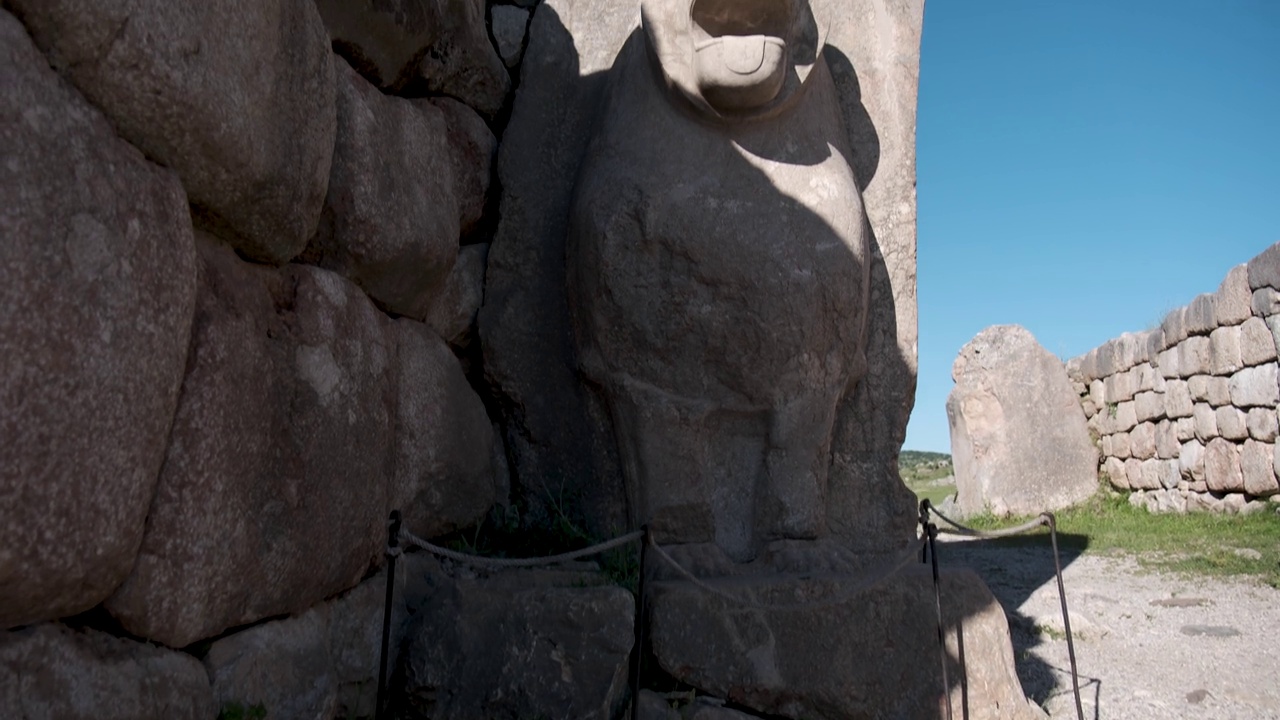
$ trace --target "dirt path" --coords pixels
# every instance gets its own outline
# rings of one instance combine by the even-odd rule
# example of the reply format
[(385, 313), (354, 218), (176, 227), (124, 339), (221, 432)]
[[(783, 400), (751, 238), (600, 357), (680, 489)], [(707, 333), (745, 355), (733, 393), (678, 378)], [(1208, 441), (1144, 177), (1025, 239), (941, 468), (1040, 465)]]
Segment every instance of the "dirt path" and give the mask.
[[(1090, 720), (1167, 720), (1174, 718), (1253, 720), (1280, 717), (1280, 591), (1252, 581), (1182, 576), (1143, 569), (1132, 557), (1079, 555), (1064, 550), (1064, 575), (1079, 671), (1085, 717)], [(949, 539), (938, 549), (941, 563), (972, 566), (984, 578), (1009, 615), (1018, 672), (1025, 691), (1055, 718), (1075, 718), (1067, 649), (1049, 546), (1002, 546), (990, 542)]]

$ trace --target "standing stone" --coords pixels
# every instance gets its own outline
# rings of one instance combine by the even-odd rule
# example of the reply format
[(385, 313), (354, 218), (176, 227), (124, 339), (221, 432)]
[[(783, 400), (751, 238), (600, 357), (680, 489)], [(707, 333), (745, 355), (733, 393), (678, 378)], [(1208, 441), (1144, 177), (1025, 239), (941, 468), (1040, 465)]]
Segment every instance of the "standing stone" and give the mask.
[(474, 718), (565, 718), (605, 720), (618, 717), (628, 694), (629, 659), (634, 637), (634, 599), (628, 591), (615, 586), (584, 586), (583, 574), (570, 580), (580, 586), (562, 587), (550, 571), (508, 571), (480, 581), (448, 578), (434, 573), (426, 603), (433, 612), (423, 613), (409, 629), (398, 675), (403, 678), (398, 703), (405, 720), (470, 720)]
[(1270, 363), (1244, 369), (1232, 375), (1229, 381), (1230, 402), (1237, 407), (1243, 408), (1260, 406), (1265, 407), (1275, 407), (1280, 399), (1277, 383), (1277, 363)]
[(1280, 432), (1280, 424), (1278, 424), (1276, 410), (1271, 408), (1252, 408), (1247, 412), (1246, 423), (1250, 437), (1261, 442), (1273, 442)]
[(206, 675), (198, 660), (189, 655), (118, 637), (92, 629), (74, 630), (60, 624), (48, 623), (0, 633), (0, 716), (19, 720), (212, 720), (218, 714)]
[(201, 280), (186, 378), (140, 554), (127, 581), (105, 605), (127, 631), (178, 648), (235, 626), (300, 610), (356, 584), (378, 556), (384, 542), (392, 417), (387, 400), (393, 351), (382, 327), (386, 321), (355, 286), (328, 271), (296, 264), (279, 271), (240, 261), (229, 248), (201, 237)]
[(1214, 329), (1210, 335), (1211, 372), (1216, 375), (1229, 375), (1242, 367), (1240, 343), (1241, 328), (1237, 326), (1221, 327)]
[(1152, 458), (1156, 453), (1155, 424), (1148, 422), (1144, 422), (1135, 427), (1130, 434), (1132, 453), (1134, 457), (1141, 459)]
[(1277, 357), (1276, 347), (1272, 333), (1263, 319), (1252, 316), (1241, 325), (1240, 332), (1241, 360), (1246, 367), (1274, 361)]
[(1215, 410), (1208, 403), (1196, 403), (1194, 408), (1195, 434), (1200, 441), (1205, 443), (1214, 438), (1218, 437), (1217, 419)]
[(1251, 318), (1251, 290), (1249, 283), (1247, 264), (1240, 264), (1230, 269), (1213, 297), (1213, 304), (1215, 312), (1215, 326), (1237, 325)]
[(1239, 446), (1229, 440), (1218, 438), (1208, 442), (1205, 455), (1206, 479), (1209, 490), (1219, 492), (1239, 491), (1243, 489), (1243, 479), (1241, 470)]
[(1243, 489), (1249, 496), (1268, 496), (1280, 490), (1273, 467), (1275, 444), (1258, 442), (1251, 439), (1245, 441), (1241, 449), (1240, 459), (1243, 481)]
[(0, 174), (0, 362), (0, 629), (76, 614), (99, 604), (122, 582), (133, 565), (165, 451), (185, 363), (195, 294), (195, 253), (186, 199), (176, 175), (153, 164), (117, 136), (106, 119), (56, 76), (14, 16), (0, 10), (0, 144), (4, 157)]
[(1229, 406), (1217, 408), (1215, 415), (1216, 425), (1219, 436), (1229, 440), (1244, 440), (1248, 435), (1245, 413), (1237, 408)]
[(1170, 380), (1166, 385), (1164, 397), (1165, 405), (1164, 412), (1171, 419), (1185, 418), (1193, 416), (1193, 401), (1189, 386), (1189, 381), (1177, 380)]
[(1027, 330), (1017, 326), (996, 326), (983, 331), (962, 349), (952, 371), (956, 384), (947, 401), (957, 484), (957, 503), (964, 514), (988, 509), (999, 514), (1027, 514), (1066, 507), (1090, 496), (1096, 488), (1097, 452), (1090, 440), (1079, 405), (1072, 396), (1060, 361), (1041, 347)]
[(406, 529), (426, 539), (472, 525), (483, 517), (495, 500), (491, 456), (493, 448), (492, 426), (480, 399), (468, 383), (456, 358), (445, 343), (423, 325), (403, 318), (393, 323), (396, 351), (396, 414), (394, 448), (395, 468), (390, 492), (392, 508), (401, 510)]
[(109, 118), (119, 133), (158, 163), (176, 170), (191, 201), (193, 219), (255, 260), (282, 264), (297, 255), (315, 230), (326, 191), (335, 136), (334, 81), (329, 41), (312, 0), (137, 0), (125, 4), (75, 0), (7, 0), (55, 67)]
[(457, 256), (460, 231), (459, 208), (445, 118), (434, 106), (384, 95), (337, 57), (337, 139), (322, 220), (304, 258), (352, 280), (387, 311), (415, 319), (423, 319), (443, 287)]
[(1184, 378), (1199, 374), (1207, 374), (1211, 372), (1212, 364), (1212, 353), (1210, 337), (1199, 336), (1197, 337), (1190, 337), (1178, 344), (1179, 370), (1179, 376)]

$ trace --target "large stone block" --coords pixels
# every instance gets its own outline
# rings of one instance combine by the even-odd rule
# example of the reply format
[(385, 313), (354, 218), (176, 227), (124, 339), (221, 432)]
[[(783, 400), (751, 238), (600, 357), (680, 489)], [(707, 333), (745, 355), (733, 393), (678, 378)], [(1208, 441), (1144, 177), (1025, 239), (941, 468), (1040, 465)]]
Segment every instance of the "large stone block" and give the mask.
[(14, 16), (0, 10), (0, 145), (4, 155), (0, 176), (0, 402), (0, 629), (75, 614), (100, 603), (121, 583), (133, 565), (164, 454), (184, 368), (195, 295), (195, 253), (186, 199), (177, 176), (146, 161), (140, 153), (118, 138), (106, 118), (57, 77)]
[(1246, 420), (1246, 414), (1240, 409), (1230, 406), (1216, 408), (1215, 417), (1218, 435), (1223, 438), (1237, 441), (1245, 439), (1248, 435)]
[(129, 578), (105, 606), (129, 632), (178, 648), (235, 626), (303, 609), (357, 583), (378, 556), (385, 537), (392, 417), (388, 399), (394, 350), (384, 331), (385, 320), (354, 285), (325, 270), (294, 265), (278, 271), (242, 262), (225, 246), (202, 240), (200, 286), (187, 373), (141, 551)]
[(608, 720), (619, 717), (628, 694), (629, 660), (634, 638), (634, 596), (617, 586), (592, 586), (590, 575), (567, 579), (578, 587), (559, 586), (551, 573), (514, 571), (478, 581), (434, 576), (426, 602), (433, 612), (422, 613), (408, 631), (398, 676), (404, 679), (397, 700), (403, 719), (468, 720), (475, 718), (580, 718), (584, 720)]
[(1205, 447), (1199, 440), (1190, 440), (1183, 443), (1180, 449), (1178, 460), (1180, 469), (1183, 475), (1196, 481), (1205, 481)]
[(1116, 403), (1127, 401), (1133, 399), (1138, 385), (1129, 372), (1125, 371), (1107, 376), (1104, 382), (1108, 401)]
[(1196, 375), (1186, 379), (1187, 387), (1193, 401), (1198, 402), (1208, 402), (1209, 398), (1209, 382), (1212, 376), (1204, 375)]
[(394, 445), (395, 467), (390, 493), (393, 507), (402, 511), (406, 528), (419, 536), (430, 538), (471, 525), (482, 518), (496, 499), (491, 461), (494, 441), (491, 422), (481, 401), (467, 381), (458, 362), (445, 343), (422, 324), (402, 319), (394, 324), (396, 355), (396, 416)]
[(1216, 328), (1216, 314), (1213, 295), (1205, 293), (1198, 296), (1188, 305), (1184, 317), (1188, 336), (1204, 335), (1209, 333)]
[(460, 232), (460, 202), (445, 115), (433, 105), (384, 95), (337, 57), (337, 138), (322, 219), (303, 259), (350, 278), (387, 311), (419, 320), (424, 318), (441, 291), (457, 257)]
[(1249, 285), (1248, 269), (1246, 263), (1234, 267), (1229, 271), (1212, 298), (1215, 312), (1215, 325), (1220, 326), (1238, 325), (1251, 317), (1251, 289)]
[(1208, 403), (1214, 407), (1220, 407), (1232, 403), (1231, 397), (1230, 379), (1226, 377), (1216, 376), (1209, 376), (1207, 383), (1207, 393)]
[(326, 191), (335, 133), (333, 73), (329, 42), (312, 0), (264, 0), (248, 3), (237, 0), (137, 0), (128, 3), (79, 0), (9, 0), (5, 3), (22, 19), (53, 65), (107, 115), (120, 134), (157, 162), (176, 170), (188, 195), (196, 223), (215, 232), (253, 259), (280, 264), (299, 254), (315, 229)]
[[(836, 579), (717, 581), (716, 588), (744, 599), (743, 604), (728, 602), (689, 583), (665, 582), (652, 586), (650, 625), (653, 653), (662, 669), (679, 680), (743, 707), (769, 716), (823, 720), (882, 717), (923, 718), (945, 717), (943, 704), (949, 701), (959, 714), (963, 697), (986, 718), (1038, 718), (1022, 695), (1015, 672), (1007, 624), (999, 605), (979, 577), (969, 570), (943, 570), (941, 580), (950, 695), (942, 697), (931, 577), (927, 568), (913, 563), (876, 588), (840, 600), (845, 584)], [(800, 604), (799, 608), (769, 609), (778, 604)]]
[(1179, 442), (1177, 438), (1173, 421), (1163, 420), (1156, 425), (1155, 432), (1155, 446), (1157, 458), (1166, 459), (1177, 458), (1179, 449)]
[(1132, 456), (1132, 445), (1131, 434), (1128, 432), (1120, 432), (1110, 436), (1110, 446), (1111, 454), (1120, 459), (1126, 459)]
[(1252, 408), (1247, 412), (1246, 423), (1250, 437), (1261, 442), (1273, 442), (1280, 431), (1276, 410), (1272, 408)]
[(1194, 404), (1192, 394), (1189, 385), (1190, 381), (1176, 380), (1171, 380), (1166, 383), (1164, 396), (1165, 406), (1164, 411), (1168, 418), (1175, 419), (1192, 417)]
[(1136, 394), (1134, 400), (1136, 417), (1139, 422), (1146, 422), (1165, 417), (1165, 402), (1163, 394), (1149, 391)]
[(1156, 360), (1157, 369), (1163, 378), (1168, 379), (1180, 377), (1180, 362), (1178, 348), (1175, 344), (1175, 346), (1164, 349), (1157, 355)]
[(1205, 336), (1188, 337), (1178, 344), (1179, 369), (1178, 373), (1180, 377), (1186, 378), (1193, 375), (1210, 373), (1212, 366), (1212, 354), (1210, 338)]
[(1274, 338), (1269, 327), (1263, 319), (1255, 317), (1250, 317), (1240, 326), (1240, 347), (1242, 364), (1246, 366), (1252, 366), (1276, 360), (1277, 354)]
[(1280, 313), (1280, 291), (1270, 287), (1265, 287), (1254, 290), (1251, 300), (1251, 307), (1252, 311), (1255, 316), (1264, 317), (1272, 316)]
[(1241, 329), (1237, 326), (1215, 328), (1210, 335), (1210, 349), (1211, 355), (1210, 372), (1215, 375), (1229, 375), (1242, 367), (1240, 342)]
[(1195, 430), (1196, 426), (1194, 417), (1184, 417), (1178, 419), (1175, 424), (1177, 438), (1179, 442), (1184, 442), (1195, 437)]
[(1273, 467), (1275, 444), (1259, 442), (1251, 439), (1245, 441), (1241, 449), (1240, 460), (1244, 492), (1253, 496), (1269, 496), (1280, 490)]
[(432, 4), (438, 8), (435, 21), (441, 35), (419, 58), (417, 74), (431, 93), (453, 97), (474, 109), (492, 121), (503, 108), (512, 85), (510, 76), (490, 39), (487, 25), (485, 0), (435, 0)]
[(1134, 401), (1119, 402), (1115, 407), (1115, 411), (1111, 419), (1114, 430), (1120, 432), (1126, 432), (1132, 429), (1138, 422), (1136, 409), (1136, 405)]
[(483, 299), (485, 270), (489, 244), (465, 245), (459, 250), (457, 260), (437, 300), (431, 306), (425, 319), (426, 324), (455, 349), (466, 349), (472, 344), (476, 321)]
[(1229, 392), (1231, 403), (1239, 408), (1256, 407), (1275, 407), (1280, 399), (1280, 389), (1277, 384), (1278, 376), (1276, 362), (1243, 369), (1231, 375), (1229, 382)]
[(1206, 442), (1218, 436), (1216, 413), (1213, 407), (1207, 403), (1195, 403), (1193, 416), (1195, 423), (1195, 435), (1202, 442)]
[(1107, 457), (1104, 461), (1101, 471), (1113, 488), (1124, 490), (1130, 488), (1123, 460), (1116, 457)]
[(1250, 288), (1255, 289), (1266, 287), (1280, 289), (1280, 243), (1276, 243), (1263, 251), (1258, 255), (1248, 261), (1247, 266), (1247, 275)]
[(1244, 486), (1240, 463), (1240, 447), (1235, 443), (1222, 438), (1217, 438), (1208, 442), (1205, 453), (1205, 470), (1208, 489), (1215, 492), (1242, 491)]
[(42, 624), (0, 633), (0, 716), (20, 720), (213, 720), (217, 713), (209, 681), (199, 662), (190, 655), (114, 636), (92, 629), (75, 630), (59, 624)]
[(1155, 436), (1155, 425), (1150, 422), (1144, 422), (1137, 425), (1130, 433), (1131, 450), (1133, 457), (1143, 460), (1154, 457), (1156, 451)]
[(1069, 387), (1061, 362), (1038, 344), (1030, 333), (1019, 326), (996, 326), (983, 331), (962, 349), (952, 371), (956, 382), (947, 402), (957, 486), (957, 503), (963, 513), (975, 513), (989, 509), (998, 514), (1028, 514), (1069, 506), (1092, 495), (1097, 486), (1097, 450), (1090, 440), (1081, 409)]
[(1148, 391), (1166, 392), (1166, 380), (1160, 374), (1154, 365), (1149, 362), (1142, 362), (1130, 369), (1128, 373), (1136, 392)]
[(1188, 337), (1187, 327), (1185, 318), (1187, 307), (1178, 307), (1168, 312), (1160, 325), (1167, 345), (1171, 347), (1179, 344)]

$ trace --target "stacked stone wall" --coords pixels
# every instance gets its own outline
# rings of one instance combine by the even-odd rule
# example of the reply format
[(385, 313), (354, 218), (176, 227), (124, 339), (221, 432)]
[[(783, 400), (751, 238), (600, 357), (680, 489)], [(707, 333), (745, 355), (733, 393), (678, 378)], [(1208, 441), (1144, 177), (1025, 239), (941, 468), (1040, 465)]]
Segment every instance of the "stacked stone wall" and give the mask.
[(1067, 362), (1067, 369), (1099, 448), (1100, 474), (1115, 490), (1131, 493), (1131, 502), (1159, 512), (1213, 511), (1235, 513), (1262, 509), (1266, 500), (1280, 501), (1277, 407), (1280, 395), (1277, 359), (1280, 348), (1280, 244), (1275, 244), (1248, 262), (1231, 268), (1216, 292), (1203, 294), (1167, 314), (1160, 326), (1143, 332), (1125, 334)]

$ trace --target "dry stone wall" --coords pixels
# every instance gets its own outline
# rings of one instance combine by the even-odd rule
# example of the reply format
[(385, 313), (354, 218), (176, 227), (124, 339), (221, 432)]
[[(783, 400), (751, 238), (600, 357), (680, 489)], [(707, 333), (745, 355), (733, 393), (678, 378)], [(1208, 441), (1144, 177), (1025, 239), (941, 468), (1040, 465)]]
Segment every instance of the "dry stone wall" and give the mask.
[(1230, 271), (1216, 292), (1199, 295), (1189, 305), (1172, 310), (1158, 327), (1141, 333), (1127, 333), (1067, 362), (1067, 369), (1100, 450), (1100, 473), (1115, 489), (1131, 493), (1131, 501), (1158, 512), (1213, 511), (1235, 513), (1262, 509), (1266, 498), (1280, 501), (1277, 407), (1280, 396), (1277, 357), (1280, 346), (1280, 243)]

